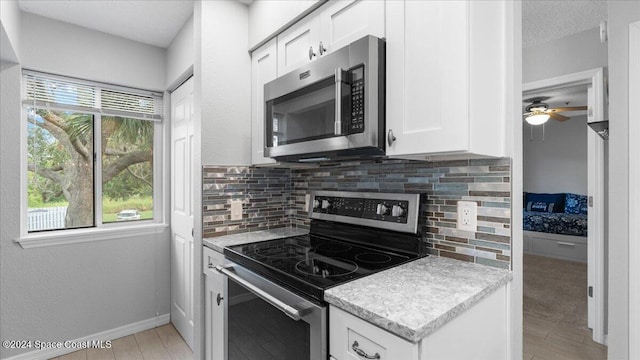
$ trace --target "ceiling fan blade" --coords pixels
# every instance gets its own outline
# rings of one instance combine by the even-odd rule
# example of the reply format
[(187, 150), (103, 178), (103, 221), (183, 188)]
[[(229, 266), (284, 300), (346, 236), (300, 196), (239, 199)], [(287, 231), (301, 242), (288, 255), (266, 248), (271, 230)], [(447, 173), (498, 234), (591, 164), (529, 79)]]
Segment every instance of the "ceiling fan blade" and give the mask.
[(548, 111), (548, 115), (549, 115), (551, 119), (553, 119), (557, 121), (561, 121), (562, 122), (567, 120), (571, 118), (557, 113), (549, 112)]
[(586, 110), (589, 108), (586, 106), (575, 106), (573, 107), (556, 107), (548, 109), (547, 112), (551, 112), (555, 113), (571, 111), (579, 111)]

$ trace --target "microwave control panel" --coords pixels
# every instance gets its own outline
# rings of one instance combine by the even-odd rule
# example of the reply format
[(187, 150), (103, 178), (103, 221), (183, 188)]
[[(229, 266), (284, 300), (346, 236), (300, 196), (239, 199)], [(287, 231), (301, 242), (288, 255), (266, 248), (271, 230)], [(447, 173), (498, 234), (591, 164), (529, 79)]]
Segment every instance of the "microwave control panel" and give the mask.
[(351, 81), (351, 118), (349, 132), (351, 134), (364, 132), (364, 117), (365, 106), (364, 95), (364, 64), (353, 69), (349, 70)]

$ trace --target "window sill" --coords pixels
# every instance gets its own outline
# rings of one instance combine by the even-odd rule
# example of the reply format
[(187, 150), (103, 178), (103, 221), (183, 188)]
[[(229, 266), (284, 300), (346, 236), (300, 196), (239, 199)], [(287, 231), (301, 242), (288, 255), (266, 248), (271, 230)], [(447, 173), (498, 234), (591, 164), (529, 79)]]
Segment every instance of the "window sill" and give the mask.
[(111, 240), (127, 238), (133, 238), (146, 235), (158, 234), (163, 232), (168, 226), (167, 224), (157, 223), (148, 223), (144, 224), (118, 227), (112, 227), (70, 230), (28, 234), (14, 240), (17, 243), (24, 249), (42, 247), (106, 240)]

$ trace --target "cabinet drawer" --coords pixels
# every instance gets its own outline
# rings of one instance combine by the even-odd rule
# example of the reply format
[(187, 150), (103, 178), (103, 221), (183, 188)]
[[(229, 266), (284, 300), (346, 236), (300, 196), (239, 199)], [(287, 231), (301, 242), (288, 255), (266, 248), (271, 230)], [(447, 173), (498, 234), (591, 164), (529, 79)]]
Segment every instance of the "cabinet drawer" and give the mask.
[(401, 338), (331, 305), (329, 312), (330, 316), (330, 355), (341, 360), (361, 360), (366, 359), (365, 354), (376, 359), (383, 360), (405, 359), (409, 360), (418, 358), (418, 345)]
[(224, 265), (224, 255), (218, 252), (207, 247), (203, 247), (203, 273), (206, 275), (209, 271), (213, 271), (209, 268), (209, 264), (214, 266), (219, 265)]
[(587, 258), (587, 245), (585, 244), (559, 240), (544, 239), (533, 237), (530, 241), (530, 247), (532, 252), (562, 258), (570, 259), (584, 262)]

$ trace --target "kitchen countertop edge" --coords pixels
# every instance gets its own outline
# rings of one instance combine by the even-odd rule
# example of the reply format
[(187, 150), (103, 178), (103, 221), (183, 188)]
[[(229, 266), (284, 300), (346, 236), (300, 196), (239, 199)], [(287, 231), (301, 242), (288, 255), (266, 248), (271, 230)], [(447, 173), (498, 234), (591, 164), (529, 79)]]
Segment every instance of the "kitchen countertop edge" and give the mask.
[[(434, 317), (419, 327), (410, 327), (393, 320), (377, 311), (368, 310), (365, 305), (358, 304), (354, 301), (350, 301), (347, 296), (342, 296), (332, 293), (332, 289), (338, 289), (342, 286), (348, 285), (352, 287), (357, 286), (359, 279), (326, 291), (324, 298), (326, 302), (337, 307), (389, 332), (411, 342), (416, 343), (433, 333), (458, 316), (512, 280), (512, 272), (504, 269), (496, 269), (502, 270), (503, 274), (490, 283), (442, 313)], [(443, 258), (431, 256), (423, 259), (443, 259)], [(371, 276), (385, 275), (385, 271)], [(464, 262), (458, 260), (446, 259), (448, 261)], [(484, 267), (489, 267), (485, 265), (474, 264), (474, 265)], [(410, 263), (401, 266), (412, 266)], [(388, 273), (394, 269), (386, 270)], [(415, 261), (421, 261), (421, 259)]]
[(283, 228), (246, 232), (216, 237), (203, 238), (203, 245), (213, 250), (223, 253), (225, 247), (275, 239), (304, 235), (308, 233), (309, 229), (289, 227), (281, 227)]

